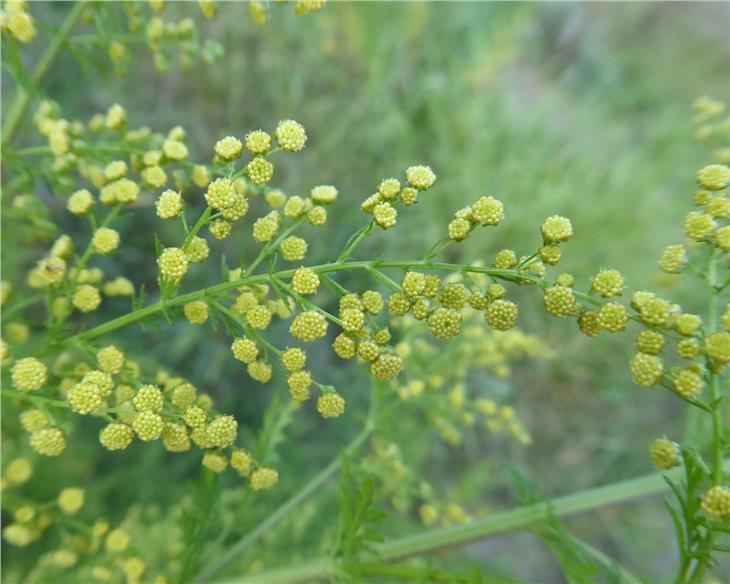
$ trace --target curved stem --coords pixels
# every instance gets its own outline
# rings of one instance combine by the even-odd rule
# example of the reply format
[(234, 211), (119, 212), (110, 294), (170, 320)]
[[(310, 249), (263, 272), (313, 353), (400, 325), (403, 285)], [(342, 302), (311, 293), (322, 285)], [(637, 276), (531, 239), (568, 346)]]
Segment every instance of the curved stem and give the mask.
[[(70, 32), (80, 15), (84, 7), (84, 2), (79, 1), (72, 6), (48, 47), (41, 57), (35, 69), (30, 77), (31, 82), (36, 86), (41, 82), (56, 60)], [(2, 130), (2, 147), (5, 148), (15, 135), (30, 104), (33, 95), (18, 85), (16, 95), (9, 109)]]

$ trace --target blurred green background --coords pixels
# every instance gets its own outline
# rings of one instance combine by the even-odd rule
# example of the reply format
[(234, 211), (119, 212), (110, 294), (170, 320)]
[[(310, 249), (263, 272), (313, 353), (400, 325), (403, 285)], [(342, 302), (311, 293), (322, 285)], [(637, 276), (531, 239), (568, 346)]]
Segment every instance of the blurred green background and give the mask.
[[(69, 119), (84, 119), (118, 101), (126, 107), (131, 124), (165, 130), (180, 123), (187, 131), (192, 160), (207, 160), (217, 139), (259, 128), (271, 130), (278, 119), (295, 118), (307, 128), (310, 142), (301, 154), (279, 159), (275, 184), (289, 194), (306, 194), (314, 184), (335, 184), (341, 194), (324, 235), (311, 230), (310, 263), (328, 259), (365, 220), (358, 205), (385, 177), (398, 176), (411, 164), (431, 164), (439, 180), (417, 206), (402, 213), (397, 228), (369, 239), (357, 254), (363, 257), (420, 258), (442, 234), (453, 212), (486, 194), (505, 202), (506, 222), (449, 248), (444, 257), (453, 262), (489, 261), (504, 246), (528, 255), (539, 245), (539, 222), (558, 213), (572, 219), (576, 235), (564, 248), (563, 270), (572, 272), (582, 289), (600, 267), (621, 269), (631, 289), (674, 287), (654, 267), (663, 246), (681, 241), (680, 222), (691, 204), (695, 171), (709, 160), (708, 150), (694, 141), (690, 105), (699, 94), (727, 100), (730, 80), (729, 8), (727, 3), (408, 3), (330, 2), (321, 12), (302, 18), (274, 5), (268, 25), (254, 26), (241, 3), (220, 3), (217, 19), (202, 23), (194, 3), (171, 3), (164, 17), (194, 14), (204, 36), (221, 42), (226, 55), (218, 64), (183, 70), (173, 62), (165, 75), (157, 73), (146, 50), (136, 53), (126, 76), (82, 77), (68, 56), (50, 73), (47, 88)], [(455, 451), (427, 436), (417, 447), (425, 479), (457, 492), (465, 507), (494, 509), (511, 505), (509, 467), (519, 469), (547, 498), (651, 471), (646, 445), (659, 434), (682, 438), (686, 425), (683, 403), (666, 392), (637, 389), (629, 378), (630, 335), (589, 339), (577, 333), (575, 323), (549, 318), (533, 290), (519, 291), (522, 329), (538, 334), (560, 353), (553, 362), (516, 368), (511, 398), (534, 438), (533, 446), (491, 445), (488, 437)], [(283, 377), (264, 387), (251, 382), (230, 358), (226, 338), (181, 322), (159, 334), (127, 329), (122, 345), (134, 346), (207, 391), (255, 431), (273, 392), (285, 393)], [(196, 476), (199, 461), (147, 447), (107, 456), (78, 439), (76, 463), (65, 471), (81, 480), (102, 474), (93, 503), (105, 515), (121, 514), (136, 500), (163, 507), (178, 499), (185, 479)], [(324, 346), (312, 367), (319, 378), (343, 383), (353, 416), (325, 424), (316, 415), (298, 414), (281, 452), (282, 485), (252, 512), (264, 516), (326, 463), (355, 431), (358, 402), (369, 387), (365, 371), (339, 363)], [(660, 582), (671, 573), (674, 556), (670, 522), (658, 497), (568, 520), (570, 530), (629, 567)], [(495, 573), (536, 581), (561, 581), (555, 565), (538, 542), (522, 534), (471, 546), (445, 559), (457, 564), (463, 556)], [(153, 230), (168, 236), (149, 208), (121, 228), (126, 252), (103, 266), (154, 289)], [(245, 232), (214, 246), (231, 258), (256, 251)], [(60, 3), (32, 3), (40, 18), (58, 19), (68, 7)], [(393, 519), (388, 534), (419, 530), (413, 517)], [(285, 563), (290, 550), (274, 546), (263, 559), (268, 564)], [(693, 310), (692, 286), (674, 288), (675, 299)], [(317, 514), (335, 513), (332, 491), (322, 492)], [(160, 466), (180, 484), (138, 479), (158, 475)], [(111, 303), (99, 321), (124, 312), (126, 305)], [(188, 282), (191, 288), (211, 280), (211, 272)], [(85, 431), (94, 436), (97, 422), (85, 420)], [(70, 233), (79, 227), (65, 217)], [(276, 331), (284, 343), (285, 326)]]

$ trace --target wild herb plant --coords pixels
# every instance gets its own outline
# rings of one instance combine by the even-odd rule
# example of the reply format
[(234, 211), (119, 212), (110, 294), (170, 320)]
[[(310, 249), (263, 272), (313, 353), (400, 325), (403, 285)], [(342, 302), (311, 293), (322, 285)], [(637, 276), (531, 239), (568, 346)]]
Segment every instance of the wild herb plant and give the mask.
[[(599, 268), (583, 288), (575, 275), (556, 269), (575, 229), (568, 218), (555, 213), (536, 226), (534, 241), (515, 242), (514, 249), (488, 250), (480, 263), (462, 264), (441, 259), (449, 246), (467, 245), (474, 230), (499, 228), (508, 211), (498, 198), (483, 194), (443, 224), (443, 237), (416, 258), (363, 257), (360, 245), (386, 230), (408, 228), (410, 208), (446, 196), (429, 164), (414, 164), (368, 186), (362, 199), (363, 225), (323, 264), (306, 260), (311, 247), (323, 245), (341, 204), (354, 204), (333, 185), (301, 183), (298, 196), (275, 188), (277, 169), (303, 148), (315, 147), (303, 126), (290, 118), (248, 130), (233, 128), (193, 161), (184, 128), (154, 129), (134, 125), (134, 114), (116, 103), (84, 120), (67, 119), (62, 104), (41, 96), (43, 79), (64, 47), (82, 61), (89, 47), (105, 46), (116, 73), (124, 73), (128, 45), (144, 42), (161, 70), (174, 49), (186, 67), (192, 55), (217, 54), (216, 45), (199, 42), (193, 21), (163, 22), (164, 3), (73, 4), (32, 73), (23, 69), (20, 45), (35, 41), (36, 28), (27, 4), (16, 0), (3, 6), (3, 62), (16, 81), (15, 95), (3, 121), (3, 224), (16, 238), (42, 252), (23, 268), (25, 277), (2, 281), (3, 330), (2, 353), (4, 421), (3, 540), (15, 549), (34, 545), (39, 558), (30, 572), (9, 571), (19, 581), (211, 581), (284, 525), (303, 538), (308, 500), (341, 468), (338, 529), (321, 534), (318, 556), (281, 569), (244, 559), (252, 582), (281, 582), (332, 579), (482, 581), (480, 571), (450, 572), (424, 562), (392, 565), (399, 560), (512, 530), (531, 529), (549, 544), (570, 581), (629, 581), (635, 578), (598, 551), (570, 536), (558, 517), (669, 488), (674, 498), (667, 501), (678, 543), (677, 582), (703, 582), (727, 544), (721, 540), (730, 531), (730, 492), (726, 465), (728, 368), (730, 361), (730, 215), (728, 149), (722, 142), (729, 129), (720, 103), (705, 97), (695, 103), (699, 137), (720, 137), (717, 160), (697, 172), (698, 189), (682, 225), (687, 242), (667, 247), (657, 264), (664, 272), (697, 279), (696, 300), (703, 314), (694, 314), (648, 290), (629, 292), (620, 270)], [(508, 391), (496, 396), (471, 374), (507, 378), (510, 360), (553, 358), (561, 351), (520, 330), (516, 288), (526, 287), (552, 317), (575, 320), (577, 332), (592, 337), (638, 329), (629, 368), (638, 386), (672, 391), (707, 429), (693, 444), (660, 435), (649, 447), (652, 462), (663, 475), (627, 480), (546, 503), (526, 488), (521, 508), (475, 519), (458, 501), (449, 501), (409, 469), (392, 432), (409, 416), (436, 430), (452, 447), (469, 431), (501, 433), (526, 446), (530, 432), (509, 402)], [(44, 457), (74, 458), (76, 430), (83, 417), (91, 417), (103, 448), (122, 452), (134, 442), (161, 444), (171, 457), (195, 457), (203, 465), (184, 499), (163, 512), (135, 505), (120, 524), (84, 513), (84, 502), (94, 485), (71, 487), (46, 500), (30, 499), (25, 493)], [(137, 325), (163, 340), (167, 325), (180, 320), (228, 337), (230, 353), (254, 384), (269, 384), (275, 394), (259, 432), (241, 432), (238, 419), (221, 410), (195, 379), (186, 379), (125, 345), (119, 331)], [(267, 517), (257, 518), (254, 501), (276, 496), (276, 484), (287, 469), (278, 465), (287, 430), (312, 407), (323, 423), (347, 415), (348, 388), (311, 372), (312, 345), (327, 344), (340, 359), (357, 363), (347, 375), (372, 377), (369, 411), (354, 439), (324, 468)], [(177, 226), (176, 235), (151, 235), (145, 262), (157, 265), (157, 284), (145, 290), (121, 259), (103, 271), (100, 259), (125, 256), (126, 236), (147, 237), (128, 228), (140, 213)], [(389, 500), (396, 514), (415, 512), (428, 530), (389, 540), (383, 532), (378, 500)], [(217, 243), (231, 236), (256, 241), (258, 254), (218, 258)], [(30, 147), (15, 142), (30, 109), (37, 137)], [(265, 23), (266, 5), (254, 1), (247, 6), (256, 22)], [(62, 232), (69, 220), (88, 229), (81, 239)], [(298, 15), (321, 8), (321, 1), (294, 3)], [(281, 320), (290, 331), (283, 344), (270, 331)], [(243, 527), (230, 520), (232, 510), (251, 517)], [(78, 20), (96, 32), (72, 36)], [(213, 2), (199, 2), (205, 17), (215, 16)], [(118, 316), (103, 320), (95, 316), (102, 307)], [(41, 183), (53, 198), (37, 195)]]

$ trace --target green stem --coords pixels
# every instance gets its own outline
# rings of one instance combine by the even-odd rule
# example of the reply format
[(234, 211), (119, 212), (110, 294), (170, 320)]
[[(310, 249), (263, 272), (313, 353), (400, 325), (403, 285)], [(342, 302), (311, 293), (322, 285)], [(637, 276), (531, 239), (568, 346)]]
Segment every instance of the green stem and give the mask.
[[(424, 531), (418, 534), (397, 539), (376, 548), (377, 563), (398, 561), (410, 557), (432, 554), (440, 550), (519, 530), (554, 516), (561, 517), (662, 492), (668, 488), (663, 476), (654, 473), (637, 478), (627, 480), (561, 497), (550, 502), (543, 502), (490, 516), (466, 524)], [(231, 583), (250, 584), (265, 582), (269, 584), (290, 584), (319, 581), (338, 574), (338, 567), (331, 559), (323, 557), (301, 564), (226, 581)], [(681, 475), (682, 469), (676, 469), (663, 475), (677, 480)]]
[[(85, 2), (76, 2), (72, 7), (40, 59), (30, 78), (31, 82), (36, 86), (40, 83), (55, 62), (70, 32), (84, 8)], [(3, 150), (14, 136), (18, 130), (32, 99), (32, 94), (28, 92), (22, 87), (18, 87), (16, 95), (8, 111), (2, 130), (2, 144)]]
[[(242, 286), (267, 282), (273, 278), (278, 280), (289, 278), (295, 273), (296, 269), (288, 269), (268, 274), (259, 274), (245, 277), (239, 280), (229, 281), (188, 293), (141, 308), (106, 322), (88, 330), (63, 340), (49, 351), (51, 353), (73, 344), (83, 341), (89, 341), (100, 336), (161, 313), (167, 310), (204, 297), (217, 295)], [(447, 271), (463, 271), (487, 274), (499, 279), (512, 282), (529, 281), (537, 284), (542, 280), (536, 276), (520, 274), (512, 270), (475, 266), (463, 266), (456, 264), (419, 261), (350, 261), (321, 264), (310, 268), (317, 273), (328, 273), (355, 270), (372, 270), (378, 268), (420, 268)], [(589, 297), (592, 301), (601, 302)]]

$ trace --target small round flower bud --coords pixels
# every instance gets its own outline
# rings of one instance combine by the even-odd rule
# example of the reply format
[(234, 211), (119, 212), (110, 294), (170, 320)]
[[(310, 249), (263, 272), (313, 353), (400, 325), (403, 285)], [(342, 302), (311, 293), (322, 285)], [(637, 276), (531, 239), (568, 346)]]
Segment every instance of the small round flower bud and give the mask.
[(264, 330), (269, 326), (272, 316), (271, 310), (266, 305), (258, 305), (246, 312), (245, 316), (248, 323), (252, 328), (259, 330)]
[(249, 476), (251, 467), (253, 461), (250, 454), (244, 450), (240, 449), (232, 450), (230, 462), (232, 467), (242, 476)]
[(266, 193), (265, 198), (268, 204), (272, 209), (276, 209), (281, 207), (285, 205), (287, 201), (287, 195), (282, 191), (277, 189), (273, 189)]
[(72, 297), (72, 305), (82, 312), (90, 312), (95, 310), (101, 302), (101, 296), (98, 289), (90, 285), (85, 284), (77, 287)]
[(160, 389), (153, 385), (142, 385), (132, 400), (133, 405), (138, 412), (150, 411), (158, 414), (162, 409), (163, 405), (163, 395)]
[(301, 402), (307, 401), (310, 397), (310, 389), (312, 382), (311, 374), (307, 371), (297, 371), (289, 375), (287, 381), (292, 399)]
[(642, 321), (651, 326), (667, 326), (671, 313), (671, 304), (665, 300), (660, 298), (653, 297), (643, 300), (639, 310)]
[(461, 309), (466, 305), (469, 295), (469, 290), (461, 283), (454, 282), (444, 285), (439, 291), (439, 301), (444, 307), (449, 308)]
[(493, 328), (500, 331), (504, 331), (514, 327), (517, 323), (518, 311), (518, 306), (509, 300), (499, 299), (491, 303), (486, 310), (484, 314), (487, 324)]
[(116, 230), (104, 227), (103, 227), (96, 230), (93, 235), (91, 243), (96, 252), (102, 254), (109, 254), (116, 250), (120, 242), (120, 238), (119, 234)]
[(306, 311), (296, 316), (290, 326), (290, 334), (295, 337), (305, 342), (312, 342), (325, 336), (327, 332), (327, 322), (324, 316), (318, 312), (314, 311)]
[(191, 406), (186, 409), (183, 416), (183, 419), (188, 426), (192, 428), (202, 428), (205, 426), (207, 418), (206, 412), (200, 407), (196, 406)]
[(36, 358), (29, 357), (18, 360), (13, 366), (11, 370), (11, 381), (14, 388), (23, 391), (35, 391), (40, 389), (46, 384), (48, 375), (46, 366)]
[(168, 160), (175, 161), (185, 160), (188, 156), (188, 150), (184, 143), (178, 140), (167, 139), (163, 144), (163, 153)]
[(100, 389), (96, 384), (86, 382), (82, 382), (75, 385), (68, 391), (67, 398), (70, 406), (73, 411), (82, 415), (88, 415), (94, 412), (102, 403), (102, 397)]
[(227, 136), (216, 143), (214, 149), (215, 153), (221, 160), (228, 161), (234, 160), (240, 157), (243, 146), (242, 142), (236, 138), (231, 136)]
[(598, 319), (598, 310), (586, 310), (581, 313), (577, 321), (579, 330), (589, 337), (596, 337), (601, 331)]
[(142, 411), (135, 416), (132, 425), (135, 432), (140, 439), (146, 442), (158, 439), (162, 433), (164, 424), (160, 415), (151, 411)]
[(698, 342), (694, 339), (685, 339), (678, 342), (676, 348), (678, 355), (684, 359), (688, 359), (689, 360), (694, 359), (699, 356), (700, 352), (700, 347)]
[(710, 198), (706, 205), (707, 211), (715, 218), (727, 218), (730, 214), (730, 200), (723, 196), (715, 196)]
[(308, 210), (307, 215), (307, 219), (310, 224), (317, 227), (325, 226), (327, 219), (327, 212), (325, 208), (321, 206), (315, 206)]
[(33, 449), (39, 454), (46, 456), (58, 456), (63, 452), (66, 446), (66, 439), (64, 434), (59, 428), (46, 428), (31, 434), (30, 442)]
[(232, 226), (230, 222), (222, 219), (216, 219), (210, 224), (209, 229), (214, 238), (218, 240), (222, 240), (230, 235)]
[(643, 387), (650, 387), (658, 383), (662, 376), (663, 372), (663, 366), (661, 362), (657, 357), (643, 353), (637, 353), (632, 359), (630, 363), (630, 369), (632, 377), (635, 383)]
[(711, 521), (724, 521), (730, 518), (730, 489), (724, 486), (716, 485), (710, 488), (701, 498), (701, 506), (703, 511)]
[(70, 212), (78, 216), (86, 215), (94, 206), (95, 200), (92, 194), (86, 189), (82, 189), (74, 192), (68, 200), (66, 208)]
[(130, 543), (131, 539), (127, 532), (121, 528), (117, 528), (110, 531), (109, 532), (106, 538), (105, 546), (108, 552), (115, 553), (121, 552), (127, 549)]
[(59, 493), (58, 500), (59, 507), (66, 515), (74, 515), (82, 508), (85, 498), (83, 489), (73, 487), (64, 489)]
[(496, 254), (494, 262), (494, 266), (499, 269), (511, 269), (517, 266), (518, 261), (515, 252), (512, 250), (507, 249), (503, 249)]
[(260, 243), (266, 243), (272, 241), (278, 232), (280, 223), (279, 216), (275, 211), (269, 214), (256, 220), (253, 226), (253, 238)]
[(396, 292), (391, 294), (388, 300), (389, 310), (392, 315), (397, 316), (405, 316), (411, 308), (411, 303), (407, 296), (402, 293)]
[(472, 225), (467, 219), (461, 218), (456, 218), (450, 222), (448, 226), (448, 236), (451, 240), (458, 241), (464, 240), (470, 233)]
[(574, 316), (576, 308), (576, 302), (571, 288), (560, 286), (553, 286), (546, 291), (544, 297), (544, 304), (547, 311), (551, 314), (557, 317)]
[(237, 198), (237, 194), (231, 182), (228, 178), (219, 178), (209, 184), (205, 196), (208, 205), (215, 209), (222, 210), (233, 206)]
[(329, 205), (335, 202), (338, 196), (338, 191), (334, 186), (328, 185), (320, 185), (312, 188), (310, 192), (310, 196), (314, 204), (319, 205)]
[(652, 355), (658, 355), (661, 351), (665, 342), (664, 337), (659, 332), (649, 329), (645, 329), (637, 336), (636, 343), (637, 348), (640, 352)]
[(697, 241), (702, 241), (708, 239), (713, 233), (717, 226), (713, 218), (710, 214), (693, 211), (686, 215), (683, 224), (684, 231), (688, 238)]
[(419, 190), (425, 190), (431, 187), (436, 182), (436, 176), (429, 166), (411, 166), (406, 171), (406, 178), (411, 186)]
[(183, 308), (184, 314), (188, 321), (193, 324), (203, 324), (208, 320), (209, 314), (208, 305), (203, 301), (196, 300), (185, 304)]
[(275, 486), (278, 481), (278, 472), (273, 469), (261, 467), (251, 473), (250, 480), (251, 488), (256, 491), (267, 490)]
[(490, 299), (489, 295), (485, 292), (479, 291), (473, 291), (470, 295), (468, 300), (469, 304), (473, 309), (477, 310), (482, 311), (486, 309), (489, 303)]
[(551, 245), (546, 245), (540, 248), (539, 253), (540, 259), (545, 263), (549, 265), (554, 266), (558, 263), (561, 258), (562, 254), (560, 249), (558, 245), (554, 244), (549, 244)]
[[(506, 293), (505, 287), (500, 284), (495, 283), (488, 286), (487, 291), (488, 296), (493, 300), (496, 300), (504, 297)], [(558, 283), (557, 285), (562, 285)]]
[(221, 212), (225, 220), (231, 222), (239, 220), (247, 214), (249, 208), (249, 204), (246, 198), (242, 195), (236, 193), (234, 201), (231, 206), (221, 210)]
[(125, 362), (125, 354), (115, 346), (111, 345), (100, 350), (97, 354), (97, 362), (101, 370), (105, 372), (115, 374), (120, 372)]
[(13, 485), (19, 485), (24, 483), (29, 479), (33, 472), (33, 467), (29, 460), (25, 458), (18, 458), (13, 460), (8, 464), (3, 473), (3, 480)]
[(292, 287), (297, 294), (304, 295), (316, 294), (320, 284), (320, 280), (317, 274), (309, 268), (298, 268), (295, 272), (292, 278)]
[(189, 383), (181, 383), (173, 388), (170, 399), (175, 406), (185, 410), (195, 402), (197, 396), (197, 392), (194, 386)]
[(284, 260), (291, 262), (301, 261), (304, 258), (308, 248), (307, 242), (303, 239), (296, 236), (290, 236), (281, 241), (280, 249)]
[(222, 448), (226, 448), (230, 446), (235, 442), (237, 435), (237, 430), (238, 424), (234, 417), (229, 415), (222, 415), (215, 418), (207, 427), (207, 433), (214, 446)]
[(221, 453), (212, 451), (209, 451), (204, 454), (202, 465), (216, 473), (220, 474), (227, 468), (228, 462), (227, 458)]
[(133, 439), (133, 431), (131, 427), (125, 424), (119, 423), (110, 423), (101, 430), (99, 434), (99, 441), (105, 448), (111, 451), (122, 450), (127, 448)]
[(427, 321), (430, 331), (438, 338), (444, 340), (448, 340), (456, 336), (460, 333), (462, 321), (462, 316), (460, 312), (454, 309), (446, 308), (441, 307), (437, 309), (430, 314)]
[(381, 354), (376, 360), (371, 363), (370, 370), (371, 375), (379, 380), (391, 380), (396, 379), (403, 367), (401, 357), (393, 354)]
[(258, 155), (265, 154), (270, 149), (272, 140), (269, 134), (261, 130), (257, 130), (249, 133), (246, 137), (245, 142), (246, 147), (249, 152), (254, 155)]
[(340, 298), (339, 303), (339, 310), (341, 311), (349, 309), (363, 310), (364, 309), (362, 301), (358, 295), (354, 293), (347, 293)]
[(628, 323), (629, 319), (625, 306), (615, 303), (605, 303), (599, 310), (597, 316), (597, 323), (601, 331), (617, 333), (623, 331)]
[(413, 304), (411, 308), (412, 315), (419, 321), (427, 318), (432, 311), (432, 303), (428, 298), (422, 297), (416, 300)]
[(698, 315), (688, 314), (680, 314), (675, 317), (674, 324), (675, 329), (683, 336), (692, 336), (699, 330), (702, 324), (702, 319)]
[(25, 431), (30, 433), (38, 431), (48, 427), (49, 423), (48, 419), (42, 410), (36, 408), (27, 410), (20, 415), (20, 421), (22, 426)]
[(706, 355), (712, 359), (723, 364), (730, 362), (730, 332), (725, 331), (721, 331), (710, 334), (705, 338), (703, 347)]
[(703, 380), (697, 373), (690, 369), (679, 369), (672, 372), (672, 379), (676, 392), (687, 399), (695, 396), (701, 391), (703, 384)]
[(231, 347), (234, 357), (238, 360), (248, 364), (256, 360), (260, 351), (252, 339), (238, 338), (233, 341)]
[(114, 387), (114, 382), (112, 376), (108, 373), (103, 371), (94, 370), (86, 372), (83, 376), (82, 382), (97, 385), (102, 397), (110, 395)]
[(187, 248), (188, 259), (193, 262), (199, 263), (203, 262), (209, 257), (210, 250), (208, 242), (204, 239), (195, 235), (191, 240)]
[[(155, 189), (163, 187), (167, 181), (167, 175), (162, 167), (155, 165), (144, 169), (141, 173), (142, 178), (145, 184), (149, 187)], [(105, 202), (102, 197), (102, 202)]]
[(703, 188), (714, 191), (721, 190), (725, 188), (730, 181), (730, 168), (724, 165), (715, 164), (704, 167), (697, 174), (697, 178), (699, 185)]
[(424, 274), (417, 272), (411, 272), (413, 271), (405, 273), (401, 286), (404, 293), (410, 298), (416, 298), (422, 294), (425, 288), (426, 280)]
[(184, 276), (188, 269), (189, 265), (188, 257), (182, 249), (174, 247), (169, 248), (165, 248), (158, 258), (157, 262), (159, 266), (161, 275), (174, 282), (178, 281)]
[(659, 269), (667, 273), (674, 274), (681, 273), (687, 265), (688, 261), (686, 250), (684, 246), (680, 244), (678, 245), (672, 245), (665, 248), (658, 263)]
[(658, 470), (667, 470), (680, 465), (679, 448), (677, 444), (664, 437), (655, 439), (650, 445), (649, 450), (652, 462)]
[(394, 178), (389, 178), (382, 181), (379, 186), (378, 191), (382, 198), (386, 200), (393, 199), (397, 197), (401, 190), (401, 185), (399, 180)]
[(282, 150), (289, 152), (297, 152), (304, 148), (307, 140), (307, 136), (303, 126), (293, 120), (284, 120), (279, 122), (275, 131), (274, 136)]
[(357, 346), (356, 342), (344, 333), (337, 336), (332, 344), (332, 348), (339, 357), (343, 359), (353, 359), (357, 353)]
[(400, 197), (405, 206), (409, 207), (417, 203), (419, 191), (412, 187), (406, 187), (401, 190)]
[(361, 310), (355, 309), (346, 309), (340, 312), (340, 318), (342, 321), (342, 327), (347, 332), (355, 332), (360, 330), (364, 327), (365, 321), (365, 315)]
[(343, 414), (345, 410), (345, 401), (343, 397), (336, 393), (323, 393), (318, 397), (317, 408), (318, 412), (325, 418), (336, 418)]
[(726, 252), (730, 251), (730, 225), (727, 225), (720, 228), (715, 231), (714, 236), (715, 243), (717, 247)]
[(292, 219), (296, 219), (302, 216), (306, 211), (306, 204), (305, 200), (298, 196), (292, 196), (285, 203), (283, 212), (286, 217)]
[(300, 348), (295, 347), (288, 349), (282, 353), (281, 358), (282, 363), (287, 370), (291, 372), (300, 370), (306, 365), (306, 353)]
[(562, 216), (555, 215), (546, 219), (541, 226), (541, 232), (545, 243), (557, 243), (567, 241), (573, 234), (572, 224), (571, 224), (570, 220)]
[(361, 297), (363, 310), (372, 315), (378, 315), (384, 309), (384, 301), (380, 292), (370, 290), (366, 290)]
[(210, 181), (210, 174), (206, 166), (200, 165), (194, 165), (192, 173), (192, 179), (196, 186), (202, 189), (207, 187)]
[(482, 196), (477, 202), (472, 205), (471, 218), (481, 225), (488, 226), (498, 225), (504, 218), (504, 208), (502, 202), (490, 196), (486, 197)]
[(373, 217), (375, 221), (381, 228), (386, 229), (393, 227), (396, 223), (398, 214), (395, 208), (388, 202), (383, 202), (376, 205), (373, 209)]
[(374, 209), (378, 204), (382, 202), (382, 198), (379, 193), (375, 193), (366, 199), (361, 205), (362, 211), (369, 214), (373, 213)]
[(357, 352), (359, 357), (366, 361), (371, 362), (378, 358), (380, 356), (381, 350), (377, 343), (367, 340), (360, 343), (358, 347)]
[(382, 345), (386, 345), (391, 341), (392, 336), (388, 328), (385, 328), (378, 331), (373, 338), (377, 344)]
[(625, 286), (623, 276), (617, 270), (611, 269), (609, 270), (601, 269), (592, 279), (591, 291), (596, 293), (605, 298), (608, 298), (622, 294)]
[(271, 380), (272, 374), (272, 366), (267, 362), (262, 360), (258, 360), (248, 364), (247, 371), (248, 374), (251, 378), (260, 383), (266, 383)]

